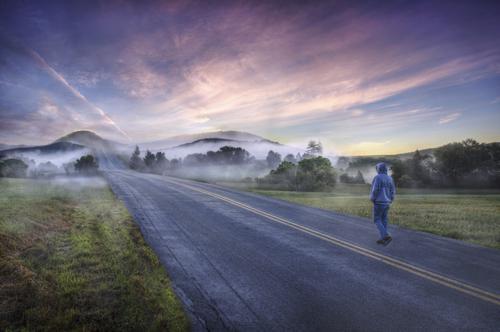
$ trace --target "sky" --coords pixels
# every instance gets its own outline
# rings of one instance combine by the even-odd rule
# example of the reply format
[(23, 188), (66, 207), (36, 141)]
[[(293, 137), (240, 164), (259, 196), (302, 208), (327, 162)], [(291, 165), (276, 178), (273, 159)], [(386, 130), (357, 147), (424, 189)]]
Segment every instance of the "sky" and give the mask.
[(285, 144), (304, 146), (309, 139), (320, 140), (328, 153), (364, 155), (406, 152), (470, 138), (485, 142), (500, 141), (500, 1), (259, 1), (2, 1), (0, 5), (0, 144), (43, 144), (78, 129), (92, 130), (105, 137), (126, 143), (160, 140), (174, 135), (223, 130), (247, 131)]

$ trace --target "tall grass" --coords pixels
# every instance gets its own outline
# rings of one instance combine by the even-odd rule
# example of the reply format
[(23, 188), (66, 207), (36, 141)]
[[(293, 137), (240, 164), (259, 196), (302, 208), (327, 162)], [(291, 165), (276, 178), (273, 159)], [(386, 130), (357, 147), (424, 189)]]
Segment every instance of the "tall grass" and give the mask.
[[(408, 228), (457, 239), (481, 245), (500, 249), (500, 191), (496, 190), (416, 189), (403, 189), (398, 191), (396, 199), (390, 211), (390, 222)], [(341, 185), (329, 193), (309, 193), (250, 189), (254, 192), (302, 204), (336, 211), (347, 214), (370, 218), (372, 214), (372, 205), (368, 198), (369, 187), (365, 185)]]
[(83, 184), (55, 184), (45, 180), (11, 180), (1, 179), (0, 188), (0, 330), (39, 330), (56, 331), (71, 330), (92, 331), (96, 330), (117, 331), (165, 330), (179, 331), (188, 330), (188, 321), (178, 300), (170, 287), (170, 282), (156, 255), (145, 243), (139, 230), (121, 202), (117, 200), (106, 186), (87, 186)]

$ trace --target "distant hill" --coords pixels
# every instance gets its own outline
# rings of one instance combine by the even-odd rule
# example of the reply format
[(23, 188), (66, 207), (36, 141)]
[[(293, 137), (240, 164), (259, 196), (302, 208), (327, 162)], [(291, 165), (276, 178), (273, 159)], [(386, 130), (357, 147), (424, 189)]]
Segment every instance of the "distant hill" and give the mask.
[[(337, 160), (336, 167), (343, 169), (347, 169), (351, 165), (350, 169), (356, 169), (373, 168), (377, 162), (385, 162), (389, 164), (393, 163), (396, 160), (406, 160), (410, 158), (414, 155), (415, 151), (400, 153), (399, 154), (379, 155), (350, 156), (340, 156)], [(418, 149), (421, 155), (428, 155), (433, 156), (436, 150), (442, 146), (431, 148)], [(493, 142), (491, 143), (485, 143), (488, 144), (500, 144), (499, 142)]]
[(124, 145), (120, 143), (109, 140), (103, 138), (91, 131), (85, 130), (76, 131), (62, 137), (56, 140), (55, 142), (67, 142), (81, 145), (98, 151), (102, 151), (115, 150), (124, 147)]
[(174, 147), (176, 148), (191, 147), (200, 144), (207, 144), (205, 143), (212, 144), (218, 144), (233, 145), (237, 145), (243, 143), (245, 143), (245, 141), (229, 139), (219, 138), (204, 138), (206, 139), (201, 139), (197, 140)]
[(148, 149), (161, 150), (176, 147), (183, 144), (191, 143), (202, 140), (207, 139), (219, 139), (250, 142), (262, 141), (266, 141), (272, 143), (277, 143), (266, 139), (260, 136), (252, 134), (247, 132), (235, 131), (213, 131), (215, 132), (210, 132), (195, 134), (174, 136), (161, 140), (154, 141), (150, 142), (144, 142), (138, 145)]
[(182, 158), (189, 154), (198, 153), (205, 153), (208, 151), (216, 151), (225, 146), (241, 147), (249, 152), (250, 154), (258, 159), (265, 159), (265, 158), (270, 150), (280, 153), (283, 157), (287, 154), (291, 153), (295, 155), (298, 153), (303, 153), (303, 150), (285, 145), (279, 143), (264, 139), (248, 141), (243, 140), (229, 139), (214, 137), (209, 137), (182, 144), (169, 148), (160, 150), (165, 152), (168, 158)]
[(32, 153), (43, 154), (50, 154), (64, 152), (71, 152), (79, 150), (85, 149), (85, 147), (81, 145), (68, 142), (56, 142), (46, 145), (39, 146), (23, 147), (13, 148), (0, 151), (0, 156), (6, 156), (18, 154)]
[(22, 147), (26, 147), (26, 145), (14, 145), (4, 144), (0, 143), (0, 151), (10, 149), (18, 148)]
[(113, 154), (122, 149), (128, 154), (129, 152), (127, 146), (101, 137), (93, 132), (84, 130), (82, 131), (76, 131), (62, 137), (50, 144), (38, 146), (26, 146), (6, 149), (0, 151), (0, 158), (12, 157), (25, 158), (31, 160), (36, 160), (38, 164), (40, 162), (50, 161), (60, 165), (65, 162), (73, 160), (86, 153), (92, 153), (96, 155), (104, 155), (109, 153)]
[[(416, 151), (412, 151), (410, 152), (406, 152), (397, 154), (379, 155), (374, 155), (352, 156), (345, 156), (345, 157), (353, 159), (371, 158), (400, 159), (404, 159), (412, 157), (415, 152)], [(419, 149), (420, 154), (428, 154), (432, 155), (437, 148), (438, 147), (434, 148), (431, 148)]]

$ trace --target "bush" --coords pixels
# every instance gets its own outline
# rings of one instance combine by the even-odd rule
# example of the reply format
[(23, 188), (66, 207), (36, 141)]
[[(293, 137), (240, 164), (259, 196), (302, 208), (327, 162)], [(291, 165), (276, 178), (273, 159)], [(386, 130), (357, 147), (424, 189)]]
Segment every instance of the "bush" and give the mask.
[(143, 159), (140, 156), (140, 150), (138, 146), (136, 146), (134, 151), (130, 159), (129, 163), (129, 167), (134, 170), (141, 170), (145, 167)]
[(343, 173), (339, 178), (339, 179), (341, 183), (354, 184), (365, 184), (365, 181), (363, 176), (359, 169), (356, 176), (350, 176), (346, 173)]
[(414, 187), (418, 185), (418, 184), (413, 178), (406, 174), (401, 176), (398, 182), (398, 186), (403, 187), (409, 188), (410, 187)]
[(28, 169), (28, 165), (21, 160), (17, 159), (5, 159), (7, 160), (0, 161), (0, 177), (10, 177), (17, 178), (26, 177), (27, 169)]
[(271, 187), (275, 189), (287, 190), (310, 191), (328, 191), (334, 188), (336, 181), (336, 173), (329, 160), (322, 157), (314, 157), (302, 160), (296, 165), (288, 161), (283, 161), (276, 170), (272, 170), (266, 177), (257, 180), (260, 186)]
[(87, 156), (83, 156), (75, 162), (74, 169), (75, 167), (76, 172), (81, 173), (87, 175), (96, 174), (99, 166), (97, 160), (91, 155), (85, 155)]
[(329, 191), (333, 189), (336, 183), (336, 173), (329, 160), (320, 156), (302, 160), (298, 163), (297, 180), (297, 186), (299, 191)]
[(276, 170), (271, 170), (269, 175), (263, 178), (258, 180), (259, 184), (265, 184), (272, 185), (275, 189), (290, 190), (296, 190), (296, 172), (298, 166), (288, 161), (282, 161), (278, 166)]

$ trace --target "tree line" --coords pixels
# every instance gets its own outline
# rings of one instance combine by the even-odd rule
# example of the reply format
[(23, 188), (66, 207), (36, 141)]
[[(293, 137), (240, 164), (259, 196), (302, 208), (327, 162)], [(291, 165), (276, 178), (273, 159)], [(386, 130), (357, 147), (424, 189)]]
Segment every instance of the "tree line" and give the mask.
[(131, 169), (159, 174), (171, 174), (182, 167), (227, 166), (251, 165), (255, 168), (269, 171), (267, 175), (261, 178), (256, 178), (256, 182), (259, 186), (285, 190), (314, 191), (329, 191), (335, 186), (337, 175), (329, 159), (321, 157), (323, 149), (320, 142), (310, 141), (304, 154), (287, 154), (284, 158), (277, 152), (270, 150), (264, 160), (258, 160), (242, 147), (223, 146), (219, 150), (190, 154), (181, 159), (168, 160), (163, 152), (152, 153), (148, 149), (143, 158), (137, 145), (130, 158), (129, 165)]
[(24, 178), (25, 177), (52, 177), (60, 174), (64, 174), (68, 175), (72, 174), (89, 175), (96, 175), (98, 172), (99, 164), (97, 158), (90, 154), (82, 156), (74, 161), (66, 163), (59, 167), (50, 161), (43, 162), (36, 164), (34, 160), (21, 159), (15, 158), (5, 158), (0, 160), (0, 177)]
[(432, 154), (423, 154), (417, 150), (412, 157), (404, 161), (397, 161), (392, 164), (392, 175), (395, 181), (399, 186), (406, 187), (416, 186), (417, 187), (435, 186), (442, 187), (500, 187), (500, 143), (479, 143), (472, 139), (468, 139), (461, 142), (450, 143), (434, 150)]
[(337, 176), (336, 172), (329, 159), (319, 156), (307, 154), (299, 161), (295, 163), (286, 160), (280, 163), (276, 169), (271, 170), (267, 176), (257, 179), (257, 184), (262, 187), (272, 189), (298, 191), (330, 191), (335, 187)]
[[(480, 143), (472, 139), (467, 139), (461, 142), (450, 143), (425, 153), (417, 150), (408, 158), (381, 157), (383, 158), (361, 157), (348, 163), (347, 170), (351, 172), (372, 168), (378, 162), (384, 162), (390, 166), (392, 177), (398, 187), (425, 187), (500, 188), (500, 143)], [(345, 157), (337, 164), (346, 164)]]

